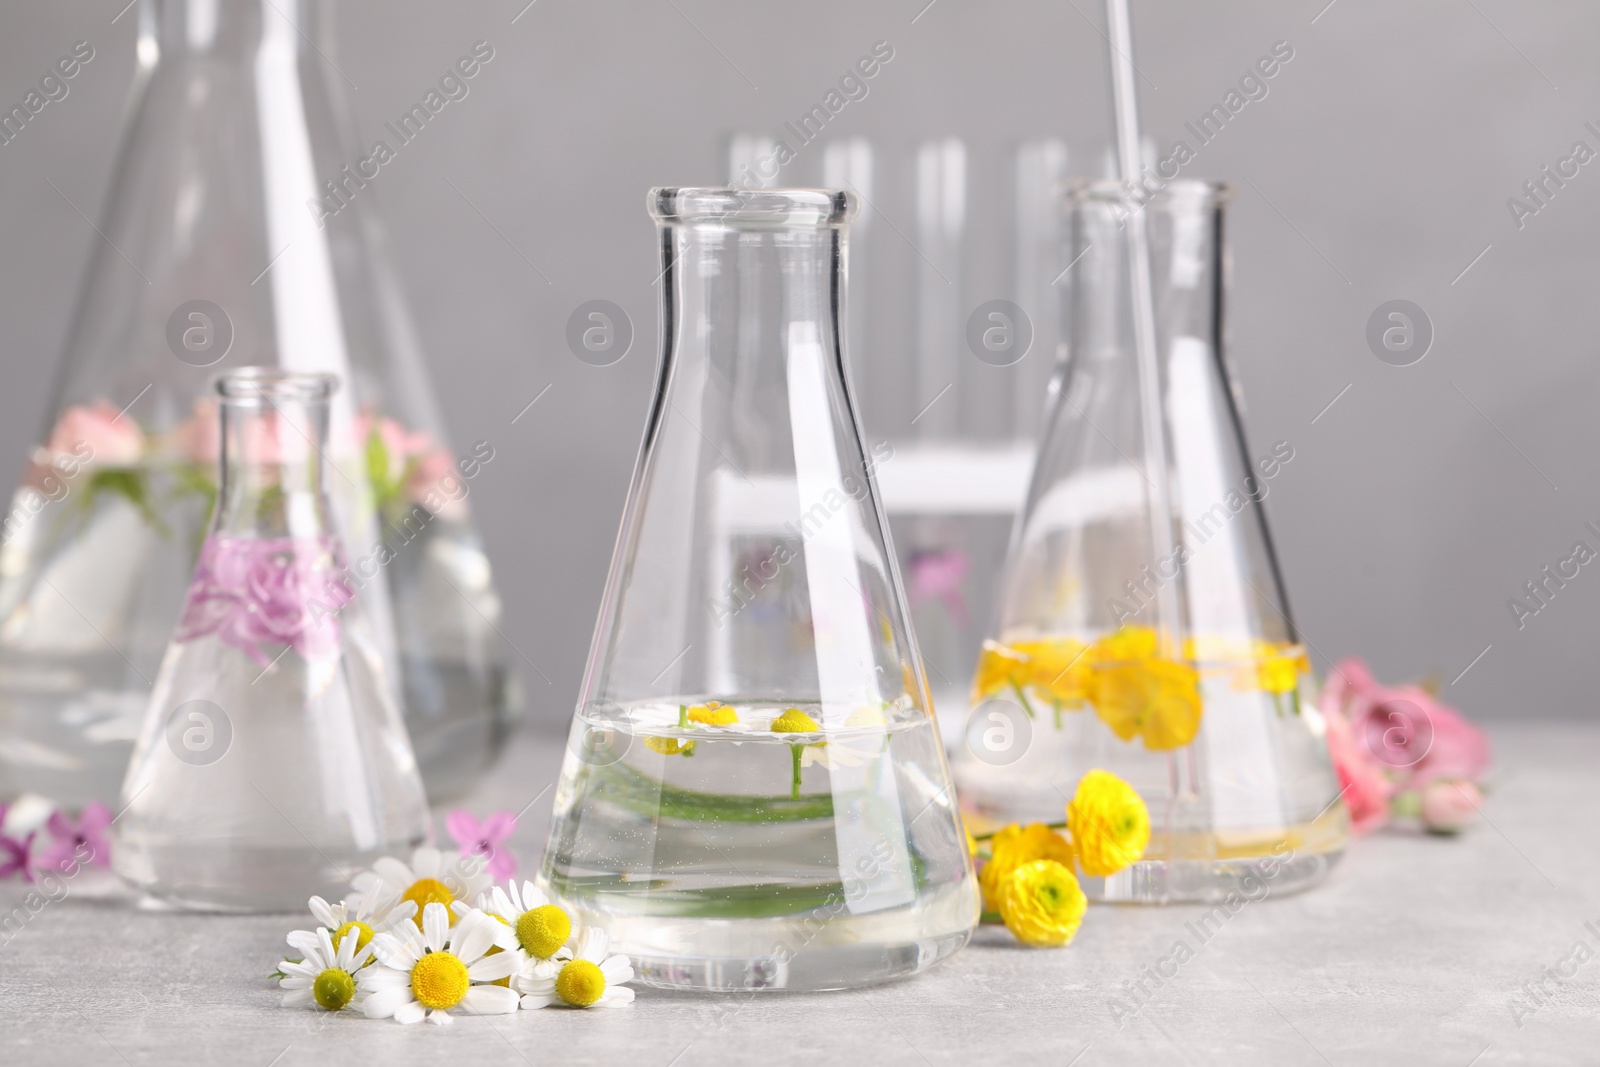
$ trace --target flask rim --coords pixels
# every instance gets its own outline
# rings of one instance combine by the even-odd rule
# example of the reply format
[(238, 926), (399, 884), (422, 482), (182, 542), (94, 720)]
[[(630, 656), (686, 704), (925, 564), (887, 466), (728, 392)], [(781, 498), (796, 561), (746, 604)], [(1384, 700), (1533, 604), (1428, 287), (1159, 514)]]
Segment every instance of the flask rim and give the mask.
[(1069, 208), (1088, 203), (1116, 203), (1127, 205), (1161, 206), (1177, 201), (1191, 203), (1198, 201), (1206, 207), (1221, 206), (1231, 201), (1234, 195), (1234, 188), (1226, 182), (1212, 179), (1176, 179), (1164, 182), (1159, 190), (1150, 191), (1141, 183), (1131, 190), (1118, 179), (1084, 179), (1070, 182), (1065, 187), (1064, 196)]
[(245, 366), (221, 373), (213, 379), (213, 389), (224, 402), (235, 401), (276, 400), (310, 402), (325, 401), (340, 387), (340, 378), (335, 374), (320, 372), (301, 372), (278, 367), (260, 366)]
[(650, 190), (647, 199), (648, 210), (658, 225), (681, 225), (766, 230), (800, 230), (834, 228), (846, 225), (856, 214), (859, 206), (857, 194), (847, 190), (818, 188), (775, 188), (741, 189), (730, 187), (655, 187)]

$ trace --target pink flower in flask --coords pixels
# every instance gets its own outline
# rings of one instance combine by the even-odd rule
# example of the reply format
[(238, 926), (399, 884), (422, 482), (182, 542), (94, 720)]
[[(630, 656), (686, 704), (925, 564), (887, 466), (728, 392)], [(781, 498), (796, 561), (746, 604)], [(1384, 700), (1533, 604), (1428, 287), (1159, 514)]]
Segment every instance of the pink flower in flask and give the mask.
[(204, 544), (176, 639), (186, 641), (213, 634), (223, 643), (242, 650), (264, 667), (273, 661), (262, 645), (289, 645), (308, 661), (339, 654), (339, 611), (354, 599), (354, 592), (345, 579), (343, 563), (333, 537), (324, 535), (314, 538), (256, 538), (212, 537)]
[(35, 860), (35, 867), (40, 870), (62, 873), (70, 871), (78, 864), (106, 867), (110, 864), (109, 828), (112, 818), (111, 810), (103, 803), (94, 802), (86, 806), (76, 821), (60, 809), (50, 816), (47, 825), (53, 840), (40, 849)]
[[(106, 400), (97, 400), (91, 404), (71, 406), (60, 414), (45, 447), (51, 457), (76, 456), (102, 466), (123, 467), (136, 465), (142, 457), (144, 449), (144, 434), (135, 421)], [(81, 450), (86, 448), (92, 451), (90, 457), (82, 457)]]
[(491, 813), (480, 822), (472, 813), (464, 809), (457, 809), (449, 813), (446, 822), (447, 828), (457, 843), (462, 857), (481, 856), (487, 858), (486, 870), (497, 883), (514, 878), (517, 868), (515, 858), (505, 844), (515, 830), (516, 818), (512, 813), (505, 811)]

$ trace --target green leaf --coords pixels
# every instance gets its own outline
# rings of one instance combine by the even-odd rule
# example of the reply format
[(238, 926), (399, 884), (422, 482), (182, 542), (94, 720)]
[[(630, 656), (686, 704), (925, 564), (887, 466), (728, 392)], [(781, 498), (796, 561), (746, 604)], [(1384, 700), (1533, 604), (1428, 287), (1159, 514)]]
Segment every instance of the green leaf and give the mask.
[(146, 477), (143, 471), (133, 468), (109, 468), (96, 471), (92, 474), (87, 489), (87, 496), (90, 502), (99, 494), (108, 493), (123, 497), (139, 512), (144, 519), (164, 537), (170, 536), (170, 530), (157, 513), (151, 503)]

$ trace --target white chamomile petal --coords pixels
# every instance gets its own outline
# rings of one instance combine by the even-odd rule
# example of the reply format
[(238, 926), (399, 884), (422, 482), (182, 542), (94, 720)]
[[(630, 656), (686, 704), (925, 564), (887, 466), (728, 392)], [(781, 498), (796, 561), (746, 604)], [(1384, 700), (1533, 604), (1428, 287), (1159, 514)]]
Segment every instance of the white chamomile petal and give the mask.
[(580, 933), (571, 943), (572, 958), (584, 960), (598, 965), (605, 959), (609, 940), (605, 930), (596, 926), (591, 926)]
[(314, 1003), (314, 998), (310, 985), (285, 993), (281, 1000), (281, 1006), (287, 1008), (297, 1008), (308, 1007)]
[(510, 1013), (516, 1011), (519, 1005), (519, 995), (505, 987), (490, 985), (480, 985), (469, 988), (460, 1005), (466, 1013), (485, 1015)]
[(592, 1007), (618, 1007), (631, 1004), (635, 996), (634, 990), (625, 986), (609, 986)]
[(598, 966), (607, 983), (608, 988), (630, 981), (635, 975), (629, 959), (626, 955), (617, 954), (607, 958)]
[(409, 1025), (421, 1022), (425, 1018), (427, 1013), (421, 1004), (414, 1000), (399, 1004), (391, 1013), (395, 1021), (404, 1025)]
[(432, 1024), (441, 1026), (454, 1024), (453, 1018), (448, 1012), (441, 1010), (433, 1010), (428, 1012), (427, 1017), (427, 1021)]
[(425, 846), (415, 850), (412, 865), (416, 880), (427, 879), (439, 880), (443, 871), (442, 854), (437, 848)]
[(423, 908), (423, 936), (426, 947), (431, 950), (437, 951), (444, 948), (448, 942), (450, 925), (449, 914), (444, 905), (436, 902), (430, 902)]
[(347, 909), (343, 901), (336, 909), (320, 896), (312, 896), (307, 903), (312, 915), (321, 926), (336, 929), (346, 921)]
[(491, 956), (487, 956), (468, 966), (467, 971), (470, 980), (476, 982), (493, 982), (508, 978), (519, 969), (520, 961), (514, 953), (503, 952)]

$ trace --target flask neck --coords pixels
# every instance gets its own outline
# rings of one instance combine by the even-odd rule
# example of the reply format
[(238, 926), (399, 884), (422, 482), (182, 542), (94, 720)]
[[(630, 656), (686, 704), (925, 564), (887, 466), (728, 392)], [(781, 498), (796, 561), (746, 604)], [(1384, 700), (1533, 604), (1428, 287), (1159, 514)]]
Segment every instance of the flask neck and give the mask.
[(278, 41), (297, 51), (322, 46), (327, 42), (321, 0), (141, 0), (138, 53), (142, 65), (153, 68), (159, 60), (199, 58), (248, 59), (265, 46)]
[[(277, 537), (310, 538), (331, 534), (333, 528), (325, 487), (325, 451), (328, 433), (328, 396), (313, 389), (266, 388), (240, 391), (232, 375), (220, 384), (220, 477), (212, 534), (230, 537)], [(295, 375), (290, 378), (317, 381), (327, 376)]]

